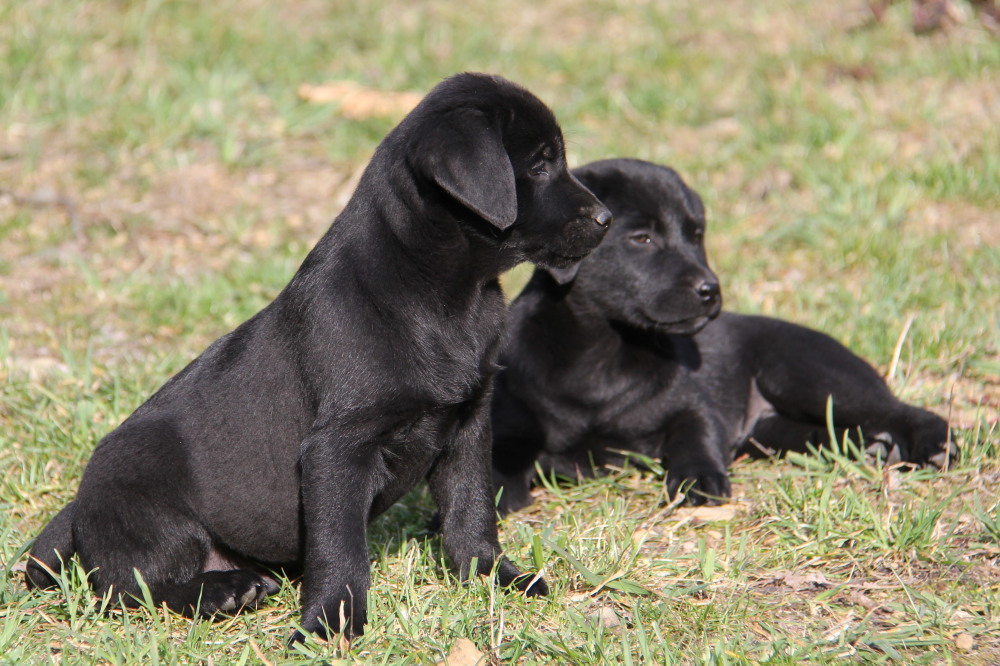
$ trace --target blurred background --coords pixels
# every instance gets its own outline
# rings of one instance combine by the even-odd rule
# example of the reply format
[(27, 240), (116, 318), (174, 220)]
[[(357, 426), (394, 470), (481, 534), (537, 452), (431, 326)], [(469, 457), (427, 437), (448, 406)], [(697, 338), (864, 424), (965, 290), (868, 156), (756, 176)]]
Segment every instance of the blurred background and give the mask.
[(414, 101), (445, 76), (465, 70), (499, 73), (531, 89), (551, 106), (564, 126), (572, 165), (612, 156), (632, 156), (672, 165), (703, 195), (709, 208), (709, 253), (730, 307), (784, 316), (823, 328), (884, 367), (909, 317), (902, 368), (931, 376), (996, 382), (1000, 218), (1000, 43), (971, 4), (951, 2), (938, 30), (917, 35), (911, 3), (899, 2), (872, 10), (866, 2), (662, 2), (623, 0), (523, 3), (460, 2), (89, 2), (65, 1), (0, 4), (0, 293), (3, 345), (9, 364), (39, 374), (70, 351), (87, 350), (108, 364), (190, 355), (271, 299), (345, 202), (370, 153)]

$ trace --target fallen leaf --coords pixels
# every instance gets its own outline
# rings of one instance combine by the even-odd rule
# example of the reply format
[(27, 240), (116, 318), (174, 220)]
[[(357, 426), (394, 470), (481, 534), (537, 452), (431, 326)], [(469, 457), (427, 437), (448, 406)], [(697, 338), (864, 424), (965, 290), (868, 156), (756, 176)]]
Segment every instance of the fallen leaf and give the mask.
[(787, 586), (795, 590), (818, 589), (829, 587), (830, 584), (823, 574), (819, 573), (796, 574), (789, 572), (775, 576), (775, 581), (782, 582)]
[(437, 662), (437, 666), (475, 666), (486, 663), (486, 657), (475, 645), (470, 639), (460, 638), (455, 643), (450, 651), (443, 661)]
[(733, 519), (739, 512), (738, 505), (729, 504), (718, 506), (702, 506), (680, 510), (689, 518), (706, 522), (725, 521)]
[(743, 124), (737, 119), (733, 117), (722, 117), (706, 125), (703, 129), (711, 134), (721, 139), (732, 139), (739, 136), (744, 130)]
[(880, 604), (866, 596), (862, 591), (854, 591), (847, 596), (848, 600), (861, 606), (867, 610), (871, 610), (879, 608)]
[(298, 89), (299, 97), (308, 102), (321, 104), (326, 103), (336, 103), (344, 116), (356, 120), (360, 120), (372, 117), (397, 117), (407, 114), (421, 99), (420, 95), (410, 92), (383, 91), (367, 87), (352, 81), (333, 81), (317, 85), (309, 84), (301, 84)]
[(66, 364), (50, 357), (10, 357), (9, 362), (10, 376), (25, 377), (31, 383), (38, 383), (55, 376), (68, 375), (71, 371)]
[(594, 613), (589, 616), (595, 623), (609, 629), (617, 627), (621, 625), (621, 619), (613, 609), (608, 607), (601, 607)]
[(631, 538), (634, 545), (638, 547), (647, 540), (650, 536), (654, 534), (650, 529), (638, 527), (632, 534)]

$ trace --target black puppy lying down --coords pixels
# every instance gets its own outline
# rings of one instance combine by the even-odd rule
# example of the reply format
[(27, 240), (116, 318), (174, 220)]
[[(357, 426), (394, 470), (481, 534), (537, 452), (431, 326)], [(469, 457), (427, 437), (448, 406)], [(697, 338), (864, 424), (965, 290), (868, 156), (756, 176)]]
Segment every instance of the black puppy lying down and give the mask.
[(828, 441), (825, 411), (830, 395), (837, 429), (861, 429), (867, 442), (882, 450), (883, 458), (941, 465), (956, 451), (944, 419), (896, 400), (873, 367), (824, 334), (782, 320), (722, 312), (719, 285), (707, 263), (704, 250), (705, 215), (701, 200), (671, 169), (636, 160), (617, 159), (597, 162), (573, 171), (611, 210), (617, 220), (599, 247), (574, 268), (538, 270), (513, 305), (508, 345), (500, 358), (507, 367), (498, 377), (494, 400), (494, 482), (501, 489), (500, 510), (511, 511), (527, 505), (536, 462), (543, 468), (572, 478), (607, 464), (621, 464), (620, 449), (662, 458), (668, 469), (668, 490), (672, 497), (685, 479), (692, 482), (689, 502), (716, 501), (731, 494), (726, 469), (735, 451), (755, 443), (776, 450), (803, 449), (806, 441), (819, 445)]
[(540, 595), (548, 589), (503, 558), (497, 537), (490, 473), (489, 405), (507, 311), (496, 276), (525, 258), (556, 268), (575, 262), (597, 245), (611, 219), (608, 210), (567, 171), (561, 132), (551, 111), (531, 93), (499, 77), (463, 73), (440, 84), (380, 143), (351, 200), (278, 297), (260, 313), (214, 343), (98, 444), (84, 473), (76, 498), (54, 517), (35, 542), (26, 573), (32, 586), (52, 587), (61, 564), (75, 552), (99, 595), (113, 589), (129, 605), (141, 594), (134, 571), (147, 583), (154, 602), (180, 612), (207, 615), (256, 605), (277, 586), (263, 571), (280, 565), (302, 570), (302, 628), (324, 634), (328, 628), (357, 635), (365, 624), (370, 573), (365, 526), (426, 476), (440, 512), (445, 553), (463, 579), (476, 558), (480, 575), (496, 569), (499, 583)]

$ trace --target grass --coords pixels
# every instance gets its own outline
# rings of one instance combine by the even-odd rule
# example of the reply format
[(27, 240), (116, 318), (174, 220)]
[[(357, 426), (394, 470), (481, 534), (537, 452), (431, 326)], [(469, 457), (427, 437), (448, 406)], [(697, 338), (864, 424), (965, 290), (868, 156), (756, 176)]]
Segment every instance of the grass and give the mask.
[[(0, 4), (0, 516), (0, 660), (9, 663), (277, 663), (296, 662), (435, 663), (461, 639), (470, 639), (492, 662), (600, 664), (870, 662), (991, 664), (1000, 661), (1000, 532), (996, 489), (1000, 471), (1000, 187), (1000, 45), (972, 16), (943, 34), (913, 36), (906, 3), (895, 3), (882, 24), (868, 25), (863, 3), (638, 1), (529, 2), (234, 2), (44, 2)], [(481, 581), (460, 586), (441, 565), (440, 543), (423, 528), (433, 508), (425, 488), (418, 489), (372, 526), (372, 624), (350, 648), (313, 642), (305, 655), (283, 649), (297, 612), (296, 588), (289, 584), (261, 611), (214, 623), (189, 621), (151, 609), (106, 613), (85, 587), (86, 572), (71, 567), (58, 594), (28, 593), (14, 568), (43, 523), (72, 496), (94, 443), (207, 344), (252, 314), (277, 293), (350, 194), (354, 177), (396, 117), (345, 118), (335, 105), (308, 104), (295, 95), (299, 84), (346, 78), (381, 91), (424, 92), (443, 77), (465, 69), (499, 72), (529, 87), (552, 106), (563, 124), (573, 164), (611, 156), (635, 156), (673, 165), (704, 195), (710, 213), (709, 251), (731, 309), (779, 315), (825, 330), (871, 360), (903, 397), (949, 416), (963, 440), (963, 460), (945, 473), (906, 473), (861, 465), (847, 453), (735, 464), (733, 503), (711, 511), (667, 506), (659, 477), (627, 469), (577, 486), (547, 485), (531, 508), (501, 522), (502, 540), (515, 562), (542, 567), (554, 591), (545, 601), (503, 596)]]

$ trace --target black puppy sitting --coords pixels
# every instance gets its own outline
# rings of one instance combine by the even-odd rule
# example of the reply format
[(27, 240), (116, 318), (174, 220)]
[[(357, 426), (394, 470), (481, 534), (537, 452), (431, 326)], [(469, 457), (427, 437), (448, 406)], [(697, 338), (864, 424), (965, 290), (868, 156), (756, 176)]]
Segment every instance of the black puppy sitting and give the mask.
[(957, 452), (945, 421), (930, 412), (898, 402), (873, 368), (827, 335), (777, 319), (722, 312), (718, 282), (707, 263), (703, 244), (705, 217), (702, 201), (671, 169), (636, 160), (619, 159), (596, 162), (573, 171), (612, 211), (617, 221), (598, 249), (571, 269), (539, 269), (512, 306), (511, 327), (494, 398), (494, 478), (503, 512), (530, 504), (529, 489), (536, 465), (572, 478), (607, 464), (621, 464), (620, 449), (662, 458), (668, 469), (668, 491), (672, 497), (685, 479), (692, 482), (689, 502), (718, 501), (731, 493), (726, 469), (734, 452), (755, 442), (775, 450), (803, 449), (806, 441), (819, 445), (828, 442), (825, 414), (828, 396), (832, 396), (836, 428), (859, 429), (888, 459), (940, 465)]
[(26, 574), (32, 586), (54, 587), (52, 574), (75, 552), (99, 595), (113, 589), (127, 606), (142, 596), (134, 571), (147, 583), (154, 603), (205, 616), (256, 605), (277, 586), (263, 571), (270, 567), (302, 568), (302, 627), (307, 631), (360, 633), (366, 620), (370, 567), (365, 526), (426, 476), (440, 512), (445, 553), (463, 579), (476, 559), (479, 575), (496, 569), (499, 583), (537, 594), (547, 593), (546, 583), (523, 574), (500, 554), (490, 476), (489, 404), (507, 314), (497, 275), (525, 258), (556, 268), (576, 262), (598, 244), (612, 216), (567, 170), (560, 128), (550, 110), (530, 92), (499, 77), (463, 73), (438, 85), (379, 145), (350, 202), (274, 302), (235, 330), (219, 339), (99, 443), (85, 470), (76, 498), (54, 517), (35, 542)]

